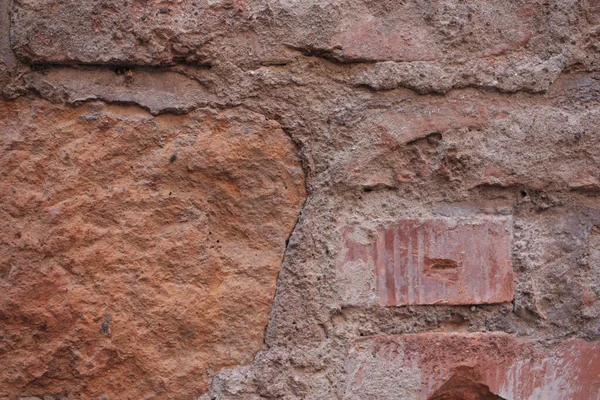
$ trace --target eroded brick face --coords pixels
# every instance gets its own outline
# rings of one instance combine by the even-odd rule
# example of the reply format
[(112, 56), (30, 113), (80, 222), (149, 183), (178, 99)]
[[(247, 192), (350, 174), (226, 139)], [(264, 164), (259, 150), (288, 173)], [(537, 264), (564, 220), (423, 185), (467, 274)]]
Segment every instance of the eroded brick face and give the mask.
[(378, 304), (382, 306), (395, 306), (417, 304), (485, 304), (511, 301), (514, 295), (513, 274), (511, 263), (511, 219), (503, 217), (486, 217), (481, 219), (467, 220), (433, 219), (404, 219), (377, 229), (370, 243), (363, 245), (356, 242), (347, 233), (345, 244), (345, 264), (360, 261), (365, 269), (374, 269), (375, 293)]
[(347, 363), (348, 379), (344, 399), (349, 400), (371, 398), (381, 400), (403, 398), (419, 400), (477, 399), (534, 400), (597, 399), (600, 394), (600, 348), (597, 343), (591, 343), (578, 339), (570, 340), (552, 348), (537, 348), (534, 341), (519, 338), (503, 333), (483, 333), (467, 334), (428, 333), (414, 335), (378, 336), (358, 341), (350, 351)]

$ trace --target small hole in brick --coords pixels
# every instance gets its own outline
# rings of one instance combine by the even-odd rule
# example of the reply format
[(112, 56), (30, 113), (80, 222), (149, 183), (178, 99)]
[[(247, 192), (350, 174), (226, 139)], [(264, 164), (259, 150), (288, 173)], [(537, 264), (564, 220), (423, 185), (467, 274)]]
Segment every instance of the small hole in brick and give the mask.
[(457, 282), (459, 278), (461, 264), (455, 260), (447, 259), (429, 258), (425, 258), (424, 263), (424, 275), (430, 278), (446, 281)]
[(456, 261), (444, 259), (431, 259), (433, 260), (428, 260), (430, 264), (429, 268), (434, 269), (441, 270), (458, 268), (460, 266), (459, 265)]

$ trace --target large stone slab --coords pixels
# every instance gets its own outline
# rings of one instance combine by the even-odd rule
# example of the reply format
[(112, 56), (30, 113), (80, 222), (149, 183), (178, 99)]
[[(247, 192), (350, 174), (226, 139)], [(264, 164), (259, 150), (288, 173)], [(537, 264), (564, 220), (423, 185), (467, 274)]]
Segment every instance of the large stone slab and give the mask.
[(303, 174), (293, 144), (276, 122), (240, 108), (219, 112), (205, 108), (184, 116), (152, 116), (139, 108), (90, 103), (80, 108), (57, 106), (44, 101), (22, 100), (3, 103), (0, 109), (0, 221), (0, 396), (14, 397), (21, 394), (65, 396), (69, 398), (190, 398), (206, 391), (209, 378), (221, 368), (250, 362), (262, 344), (285, 246), (305, 197)]

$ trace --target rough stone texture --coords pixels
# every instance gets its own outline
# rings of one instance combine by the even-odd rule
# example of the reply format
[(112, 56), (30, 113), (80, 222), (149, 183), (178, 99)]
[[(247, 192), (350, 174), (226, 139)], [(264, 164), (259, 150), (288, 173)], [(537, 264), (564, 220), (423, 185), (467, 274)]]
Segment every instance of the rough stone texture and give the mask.
[[(345, 286), (346, 305), (369, 304), (369, 298), (377, 298), (378, 305), (391, 306), (418, 304), (485, 304), (511, 301), (514, 295), (513, 274), (510, 257), (512, 233), (512, 220), (486, 218), (482, 220), (401, 220), (393, 224), (379, 228), (373, 235), (372, 243), (365, 245), (352, 239), (353, 227), (348, 228), (344, 237), (345, 254), (340, 266), (339, 278)], [(360, 275), (373, 277), (372, 281), (356, 280)]]
[[(249, 0), (245, 1), (163, 0), (15, 0), (3, 2), (0, 52), (17, 56), (14, 67), (0, 66), (2, 109), (15, 128), (0, 130), (3, 140), (13, 141), (15, 129), (30, 141), (25, 149), (16, 144), (0, 156), (24, 159), (20, 174), (4, 179), (29, 189), (39, 174), (67, 184), (68, 172), (76, 179), (60, 197), (71, 223), (101, 220), (98, 230), (79, 232), (72, 244), (56, 218), (39, 207), (59, 200), (48, 184), (15, 206), (4, 196), (0, 205), (28, 223), (21, 238), (6, 230), (22, 272), (16, 285), (6, 266), (0, 274), (0, 284), (20, 293), (14, 306), (1, 305), (2, 332), (0, 352), (0, 378), (7, 379), (30, 365), (54, 365), (42, 380), (11, 381), (8, 397), (75, 398), (85, 388), (87, 397), (98, 399), (110, 393), (103, 382), (126, 385), (127, 391), (108, 398), (167, 398), (238, 399), (340, 399), (353, 396), (414, 399), (424, 378), (429, 400), (465, 398), (521, 398), (511, 384), (521, 383), (530, 399), (545, 398), (529, 382), (579, 400), (593, 398), (598, 379), (579, 367), (597, 353), (600, 334), (600, 3), (596, 0), (489, 0), (470, 2), (455, 0)], [(348, 236), (358, 243), (354, 250), (372, 246), (380, 232), (400, 221), (504, 221), (511, 234), (481, 250), (510, 246), (510, 260), (499, 259), (513, 288), (492, 304), (442, 304), (379, 305), (375, 265), (345, 263)], [(238, 290), (221, 301), (235, 309), (234, 333), (209, 342), (197, 339), (231, 323), (220, 314), (203, 312), (185, 291), (139, 292), (139, 279), (125, 273), (119, 259), (155, 267), (154, 288), (164, 288), (192, 273), (174, 276), (162, 261), (174, 259), (178, 265), (214, 265), (214, 260), (230, 263), (233, 282), (246, 282), (253, 260), (231, 243), (273, 248), (269, 290), (263, 287), (264, 303), (248, 302)], [(210, 171), (233, 185), (252, 185), (235, 201), (241, 208), (199, 196), (196, 215), (220, 219), (222, 249), (206, 247), (204, 231), (188, 231), (192, 220), (172, 223), (167, 237), (159, 229), (177, 209), (160, 206), (166, 191), (181, 197), (203, 163), (212, 161)], [(449, 352), (444, 372), (427, 363), (406, 369), (375, 369), (354, 395), (350, 355), (380, 339), (411, 348), (402, 353), (418, 359), (433, 354), (423, 341), (438, 343)], [(243, 142), (220, 139), (221, 162), (192, 153), (174, 147), (192, 132), (227, 132), (248, 127), (281, 139), (257, 155)], [(282, 190), (266, 193), (251, 186), (281, 169), (283, 150), (290, 166), (298, 156), (306, 177), (307, 199), (280, 259), (302, 197), (299, 172), (287, 181), (265, 181), (264, 186)], [(144, 207), (111, 190), (125, 180), (125, 166), (132, 166), (138, 184), (153, 186)], [(150, 335), (145, 324), (172, 321), (150, 347), (136, 339), (136, 352), (101, 358), (136, 335)], [(100, 197), (78, 204), (88, 186), (118, 201), (127, 218), (104, 220)], [(265, 224), (264, 212), (285, 220), (274, 243), (257, 233)], [(107, 298), (91, 305), (60, 290), (73, 284)], [(485, 359), (500, 376), (449, 374)], [(103, 157), (99, 164), (85, 163), (75, 175), (61, 151), (69, 148), (69, 156)], [(206, 359), (195, 358), (210, 346), (229, 368), (205, 370)], [(101, 284), (118, 283), (121, 292), (103, 292), (86, 273), (88, 264), (106, 272), (95, 277)], [(149, 372), (143, 369), (156, 360), (134, 362), (127, 354), (158, 354), (156, 348), (169, 352)], [(123, 234), (144, 228), (146, 241), (132, 244), (136, 237), (93, 236), (118, 227)], [(95, 261), (94, 247), (76, 240), (90, 236), (114, 245)], [(242, 350), (225, 340), (240, 340), (246, 319), (253, 320), (253, 343), (245, 341)], [(71, 329), (81, 327), (82, 337), (105, 341), (86, 352)], [(70, 269), (65, 254), (85, 254), (91, 261)], [(74, 127), (79, 141), (49, 148)], [(93, 308), (93, 317), (58, 318), (79, 308)], [(228, 185), (193, 188), (202, 193), (229, 193)], [(30, 110), (48, 110), (32, 114), (46, 121), (33, 133)], [(279, 267), (277, 289), (272, 305), (266, 298)], [(38, 160), (55, 160), (45, 172), (34, 169)], [(181, 246), (191, 240), (200, 245), (192, 255)], [(545, 370), (561, 359), (575, 367)], [(227, 158), (230, 142), (244, 159)], [(289, 200), (280, 195), (286, 187), (299, 193)], [(210, 285), (210, 274), (199, 273), (193, 278)], [(250, 305), (262, 308), (261, 315), (244, 312)], [(110, 307), (127, 304), (125, 317)], [(470, 353), (451, 352), (456, 341)], [(141, 322), (136, 311), (145, 310), (149, 322)], [(566, 394), (574, 381), (580, 383), (575, 394)], [(274, 162), (256, 171), (257, 160)], [(202, 230), (213, 226), (198, 216)], [(15, 160), (3, 163), (3, 168), (15, 168)], [(113, 136), (101, 143), (100, 131)], [(132, 218), (144, 225), (128, 226)]]
[(275, 284), (285, 245), (305, 196), (302, 175), (293, 145), (276, 122), (241, 108), (220, 112), (204, 108), (184, 117), (152, 117), (136, 107), (108, 106), (96, 102), (74, 110), (39, 101), (22, 100), (4, 104), (0, 112), (2, 137), (0, 203), (2, 219), (0, 283), (0, 393), (12, 397), (22, 393), (64, 395), (70, 398), (91, 398), (103, 395), (113, 398), (191, 398), (206, 391), (208, 378), (222, 367), (250, 362), (260, 347), (275, 290)]

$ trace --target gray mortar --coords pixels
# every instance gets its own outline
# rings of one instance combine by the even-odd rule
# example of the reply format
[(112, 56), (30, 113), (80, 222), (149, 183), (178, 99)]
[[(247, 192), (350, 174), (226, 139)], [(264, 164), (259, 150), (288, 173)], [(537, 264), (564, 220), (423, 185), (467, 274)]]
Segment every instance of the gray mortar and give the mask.
[[(12, 78), (15, 69), (17, 65), (17, 60), (12, 51), (10, 44), (10, 13), (11, 0), (0, 0), (0, 88), (2, 88), (9, 84)], [(1, 89), (0, 93), (4, 91)]]
[(0, 3), (0, 63), (2, 63), (5, 68), (13, 68), (16, 66), (17, 62), (16, 58), (12, 52), (9, 39), (10, 25), (10, 15), (9, 13), (11, 4), (11, 0), (1, 0)]

